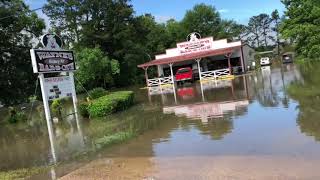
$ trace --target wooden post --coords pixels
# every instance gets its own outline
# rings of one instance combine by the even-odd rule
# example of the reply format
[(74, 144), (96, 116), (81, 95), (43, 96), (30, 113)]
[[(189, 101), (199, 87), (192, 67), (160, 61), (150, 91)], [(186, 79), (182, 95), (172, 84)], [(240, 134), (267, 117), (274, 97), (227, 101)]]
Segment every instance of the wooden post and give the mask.
[(198, 68), (199, 76), (200, 82), (202, 79), (201, 71), (200, 64), (201, 59), (196, 59), (197, 64)]
[(149, 87), (148, 80), (148, 75), (147, 71), (148, 67), (144, 67), (143, 69), (145, 70), (145, 75), (146, 83), (147, 87)]

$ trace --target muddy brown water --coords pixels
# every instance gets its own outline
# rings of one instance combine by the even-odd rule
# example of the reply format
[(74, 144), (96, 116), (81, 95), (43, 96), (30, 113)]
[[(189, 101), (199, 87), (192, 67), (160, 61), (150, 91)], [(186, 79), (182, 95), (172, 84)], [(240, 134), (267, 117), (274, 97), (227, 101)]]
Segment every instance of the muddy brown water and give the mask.
[[(55, 125), (55, 154), (62, 165), (51, 169), (50, 172), (33, 177), (30, 179), (53, 179), (57, 178), (66, 179), (320, 179), (320, 172), (315, 168), (320, 166), (320, 150), (318, 122), (318, 118), (310, 117), (301, 110), (302, 102), (293, 99), (285, 89), (295, 83), (303, 84), (306, 78), (294, 64), (288, 64), (275, 67), (265, 67), (255, 73), (237, 78), (233, 80), (203, 82), (176, 87), (154, 88), (150, 90), (135, 88), (137, 104), (127, 111), (113, 115), (101, 120), (78, 119), (78, 123), (72, 115)], [(52, 164), (52, 155), (45, 122), (40, 108), (39, 112), (35, 112), (29, 125), (9, 126), (0, 127), (0, 170), (7, 170)], [(141, 135), (123, 144), (101, 149), (84, 160), (79, 160), (73, 156), (92, 150), (95, 139), (103, 136), (110, 125), (105, 121), (124, 121), (131, 121), (141, 129), (149, 129)], [(73, 112), (71, 106), (65, 110), (67, 114)]]

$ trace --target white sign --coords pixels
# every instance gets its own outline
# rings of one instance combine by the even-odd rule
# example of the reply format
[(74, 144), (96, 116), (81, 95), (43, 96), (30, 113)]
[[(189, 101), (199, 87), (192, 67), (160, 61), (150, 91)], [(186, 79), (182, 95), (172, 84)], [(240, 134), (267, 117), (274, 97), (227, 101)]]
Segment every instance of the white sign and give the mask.
[(68, 76), (60, 76), (62, 77), (57, 77), (45, 78), (44, 81), (44, 90), (48, 100), (52, 100), (57, 99), (68, 97), (72, 97), (73, 87), (73, 83), (71, 82), (71, 78)]
[(178, 43), (177, 46), (180, 53), (181, 54), (188, 54), (193, 53), (210, 50), (213, 49), (213, 39), (212, 37), (200, 39), (197, 38), (197, 36), (191, 36), (190, 39), (190, 41), (186, 42)]

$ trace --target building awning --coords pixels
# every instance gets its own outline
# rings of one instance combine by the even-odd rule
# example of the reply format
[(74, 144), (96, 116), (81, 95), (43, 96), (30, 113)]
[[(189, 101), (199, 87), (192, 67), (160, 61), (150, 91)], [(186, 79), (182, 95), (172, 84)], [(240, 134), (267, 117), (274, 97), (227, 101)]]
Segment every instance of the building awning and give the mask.
[(198, 52), (185, 55), (182, 55), (165, 58), (153, 60), (149, 62), (142, 64), (138, 65), (139, 68), (146, 68), (151, 66), (167, 64), (176, 63), (185, 61), (189, 60), (193, 60), (207, 57), (220, 55), (224, 55), (229, 53), (233, 53), (235, 49), (239, 49), (241, 48), (241, 44), (240, 46), (236, 46), (227, 48), (212, 50)]

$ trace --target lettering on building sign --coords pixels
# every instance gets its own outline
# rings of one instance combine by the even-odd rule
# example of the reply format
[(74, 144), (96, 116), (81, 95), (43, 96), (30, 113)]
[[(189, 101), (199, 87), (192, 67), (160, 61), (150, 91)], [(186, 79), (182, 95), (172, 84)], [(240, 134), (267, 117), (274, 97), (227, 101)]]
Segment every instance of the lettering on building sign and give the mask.
[(181, 43), (178, 43), (177, 46), (179, 50), (180, 54), (186, 54), (198, 52), (205, 51), (209, 50), (213, 48), (212, 46), (213, 42), (213, 38), (206, 38), (202, 39), (191, 39), (190, 41)]
[(32, 49), (31, 52), (32, 61), (33, 65), (33, 69), (35, 73), (40, 73), (61, 72), (72, 71), (76, 70), (75, 62), (74, 59), (74, 55), (72, 51), (66, 51), (60, 50), (62, 51), (56, 50), (55, 51), (49, 50), (42, 50)]

